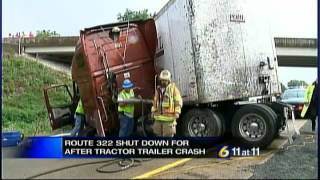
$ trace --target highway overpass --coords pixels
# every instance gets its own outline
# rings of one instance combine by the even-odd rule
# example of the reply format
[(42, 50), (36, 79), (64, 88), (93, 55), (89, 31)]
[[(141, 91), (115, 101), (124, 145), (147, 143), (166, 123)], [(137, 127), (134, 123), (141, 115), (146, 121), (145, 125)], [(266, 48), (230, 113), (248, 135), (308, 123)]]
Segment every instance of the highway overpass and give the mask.
[(305, 38), (275, 38), (276, 54), (277, 54), (278, 62), (279, 66), (303, 67), (317, 67), (317, 39)]
[[(20, 43), (21, 52), (54, 60), (59, 61), (70, 64), (75, 50), (75, 46), (79, 38), (78, 36), (71, 36), (69, 37), (53, 37), (41, 39), (33, 38), (26, 38), (19, 41), (11, 42), (15, 39), (4, 38), (2, 43)], [(279, 66), (300, 67), (317, 67), (317, 39), (307, 38), (287, 38), (277, 37), (273, 40), (275, 41), (276, 50), (278, 61)]]

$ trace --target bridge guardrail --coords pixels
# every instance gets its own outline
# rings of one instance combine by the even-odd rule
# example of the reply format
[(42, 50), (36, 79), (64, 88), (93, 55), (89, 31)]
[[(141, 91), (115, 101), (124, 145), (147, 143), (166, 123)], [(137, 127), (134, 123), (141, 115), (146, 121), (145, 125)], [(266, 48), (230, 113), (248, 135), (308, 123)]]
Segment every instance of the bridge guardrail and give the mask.
[[(29, 46), (35, 47), (40, 46), (53, 46), (51, 45), (58, 46), (75, 46), (79, 40), (79, 36), (58, 36), (56, 37), (48, 37), (44, 38), (28, 37), (20, 38), (20, 41), (21, 45), (28, 47)], [(275, 37), (274, 39), (276, 48), (277, 47), (289, 47), (308, 48), (317, 48), (317, 39), (307, 38), (287, 38)], [(3, 44), (18, 44), (19, 42), (19, 38), (14, 38), (10, 37), (12, 38), (3, 38), (2, 41)]]
[[(39, 46), (53, 46), (51, 45), (60, 46), (75, 46), (77, 43), (79, 39), (79, 37), (77, 36), (72, 36), (62, 37), (59, 36), (55, 37), (48, 37), (44, 38), (28, 37), (20, 38), (20, 44), (26, 47), (30, 46), (34, 47)], [(18, 44), (19, 42), (19, 38), (3, 38), (2, 41), (3, 44)]]
[(280, 38), (276, 37), (274, 38), (275, 42), (275, 46), (278, 47), (287, 47), (304, 48), (317, 48), (317, 39), (305, 38)]

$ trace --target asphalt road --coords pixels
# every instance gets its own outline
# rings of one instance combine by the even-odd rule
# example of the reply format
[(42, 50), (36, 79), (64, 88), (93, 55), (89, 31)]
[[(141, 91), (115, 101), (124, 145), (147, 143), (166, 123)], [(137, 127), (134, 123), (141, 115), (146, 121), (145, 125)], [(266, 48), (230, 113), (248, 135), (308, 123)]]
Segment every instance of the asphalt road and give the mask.
[[(158, 175), (154, 176), (154, 178), (158, 179), (177, 179), (175, 178), (191, 179), (248, 179), (255, 174), (255, 167), (259, 167), (273, 158), (273, 157), (277, 152), (282, 150), (289, 140), (284, 132), (281, 136), (274, 140), (272, 144), (265, 150), (260, 153), (260, 156), (250, 157), (246, 157), (232, 158), (228, 160), (210, 159), (195, 159), (185, 164), (167, 171), (159, 173)], [(295, 124), (297, 129), (300, 129), (307, 122), (304, 120), (297, 120)], [(261, 171), (267, 175), (274, 173), (266, 169), (264, 172), (262, 167)], [(292, 169), (284, 169), (284, 171), (288, 171), (289, 174)], [(277, 165), (273, 165), (274, 169), (278, 167)], [(293, 130), (291, 128), (291, 133)], [(267, 176), (263, 178), (268, 178)]]
[[(2, 159), (2, 178), (8, 179), (11, 178), (17, 179), (26, 178), (41, 174), (43, 175), (34, 178), (45, 179), (49, 178), (52, 179), (66, 179), (70, 178), (75, 179), (120, 179), (132, 178), (153, 171), (162, 167), (167, 167), (180, 159), (154, 159), (144, 162), (140, 165), (118, 173), (99, 173), (95, 170), (102, 165), (107, 163), (105, 159), (47, 159), (41, 160), (19, 159), (5, 158), (7, 159)], [(192, 159), (176, 167), (169, 168), (165, 171), (160, 171), (153, 176), (148, 176), (152, 178), (190, 178), (194, 179), (213, 178), (251, 178), (249, 177), (260, 178), (271, 177), (270, 172), (274, 173), (272, 168), (277, 168), (279, 173), (289, 177), (294, 169), (286, 169), (294, 167), (289, 164), (288, 157), (279, 157), (287, 160), (277, 164), (277, 160), (273, 160), (273, 159), (283, 155), (278, 152), (286, 143), (288, 139), (284, 136), (279, 136), (267, 150), (261, 152), (261, 155), (257, 157), (248, 157), (233, 158), (229, 160), (224, 160), (212, 158), (202, 159)], [(316, 154), (314, 154), (304, 158), (295, 161), (301, 164), (306, 161), (315, 169), (309, 168), (310, 172), (305, 172), (305, 177), (316, 177), (310, 175), (317, 173), (317, 167), (311, 159), (316, 158)], [(301, 151), (307, 154), (317, 152), (314, 150), (316, 146), (311, 146), (309, 150), (302, 146)], [(298, 128), (303, 126), (305, 122), (297, 120), (296, 123)], [(297, 175), (301, 171), (308, 169), (309, 165), (306, 165), (305, 168), (298, 169)], [(301, 156), (300, 151), (295, 151), (293, 156)], [(269, 169), (264, 170), (264, 165), (269, 166)], [(293, 147), (288, 150), (289, 153), (293, 148)], [(268, 164), (274, 161), (275, 164)], [(6, 149), (8, 153), (11, 149)], [(299, 144), (298, 140), (294, 142)], [(276, 177), (277, 175), (271, 176)], [(280, 167), (280, 165), (285, 167)]]
[(317, 143), (318, 139), (317, 135), (311, 134), (311, 123), (312, 122), (308, 121), (301, 130), (301, 136), (297, 137), (297, 138), (292, 145), (287, 144), (284, 148), (284, 150), (277, 153), (269, 160), (265, 164), (254, 167), (254, 175), (250, 178), (255, 179), (265, 179), (269, 178), (274, 179), (318, 179), (318, 168)]

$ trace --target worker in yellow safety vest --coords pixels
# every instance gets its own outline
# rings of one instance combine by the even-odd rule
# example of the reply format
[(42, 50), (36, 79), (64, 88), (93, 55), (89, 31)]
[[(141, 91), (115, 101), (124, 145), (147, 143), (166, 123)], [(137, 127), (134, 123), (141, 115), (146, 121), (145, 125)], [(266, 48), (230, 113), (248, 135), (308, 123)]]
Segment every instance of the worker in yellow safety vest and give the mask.
[(156, 121), (154, 121), (153, 129), (154, 133), (158, 136), (169, 137), (173, 137), (176, 132), (176, 121), (179, 117), (181, 113), (181, 109), (183, 104), (181, 96), (179, 91), (175, 84), (171, 80), (171, 73), (167, 70), (163, 70), (160, 74), (159, 78), (160, 86), (157, 86), (156, 89), (153, 101), (153, 105), (151, 110), (152, 114), (152, 118)]
[[(118, 109), (120, 124), (119, 137), (128, 137), (133, 133), (134, 123), (134, 104), (123, 103), (119, 103)], [(118, 95), (118, 101), (125, 100), (127, 100), (135, 97), (135, 94), (133, 89), (134, 85), (131, 81), (130, 79), (125, 79), (123, 82), (122, 86), (123, 88)]]
[(80, 99), (77, 106), (74, 117), (75, 121), (75, 125), (73, 129), (70, 134), (72, 136), (78, 136), (80, 132), (83, 128), (85, 120), (85, 115), (81, 99)]
[(318, 95), (319, 91), (317, 85), (318, 87), (317, 79), (316, 81), (309, 85), (305, 91), (304, 100), (305, 103), (303, 109), (301, 113), (301, 117), (304, 118), (310, 118), (312, 122), (312, 131), (315, 131), (315, 127), (317, 115)]

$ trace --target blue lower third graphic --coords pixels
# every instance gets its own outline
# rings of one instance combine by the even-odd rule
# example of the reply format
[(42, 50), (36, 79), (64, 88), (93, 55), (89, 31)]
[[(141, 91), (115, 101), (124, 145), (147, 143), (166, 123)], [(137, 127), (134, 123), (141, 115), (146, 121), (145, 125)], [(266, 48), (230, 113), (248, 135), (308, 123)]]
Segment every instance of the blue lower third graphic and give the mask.
[(31, 137), (27, 139), (21, 144), (21, 145), (18, 157), (23, 158), (61, 158), (63, 157), (62, 146), (63, 139), (60, 137)]

